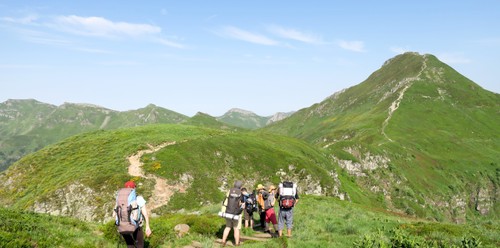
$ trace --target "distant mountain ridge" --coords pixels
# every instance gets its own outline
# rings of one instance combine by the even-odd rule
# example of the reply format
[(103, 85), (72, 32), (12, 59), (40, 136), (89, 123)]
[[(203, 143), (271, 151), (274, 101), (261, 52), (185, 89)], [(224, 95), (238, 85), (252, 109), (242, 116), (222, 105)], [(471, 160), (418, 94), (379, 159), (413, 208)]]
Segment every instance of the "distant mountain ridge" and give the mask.
[(233, 108), (228, 111), (222, 116), (215, 118), (218, 120), (225, 123), (244, 128), (251, 129), (256, 129), (261, 128), (274, 122), (276, 122), (286, 118), (295, 112), (287, 112), (289, 113), (279, 112), (271, 116), (264, 117), (258, 115), (253, 112), (237, 108)]
[[(233, 121), (225, 115), (221, 117), (211, 117), (205, 114), (203, 119), (199, 114), (191, 117), (151, 104), (143, 108), (121, 112), (105, 108), (97, 105), (85, 103), (65, 103), (59, 106), (45, 103), (32, 99), (21, 100), (17, 99), (10, 99), (0, 104), (0, 171), (4, 170), (11, 164), (30, 152), (38, 150), (47, 145), (79, 133), (97, 130), (107, 130), (158, 123), (171, 124), (183, 124), (222, 128), (222, 129), (239, 128), (255, 129), (261, 127), (266, 123), (280, 118), (272, 117), (260, 117), (256, 115), (240, 115), (236, 118), (234, 114), (228, 114), (239, 121)], [(252, 112), (240, 110), (241, 113), (247, 114)], [(254, 120), (264, 120), (258, 123)]]

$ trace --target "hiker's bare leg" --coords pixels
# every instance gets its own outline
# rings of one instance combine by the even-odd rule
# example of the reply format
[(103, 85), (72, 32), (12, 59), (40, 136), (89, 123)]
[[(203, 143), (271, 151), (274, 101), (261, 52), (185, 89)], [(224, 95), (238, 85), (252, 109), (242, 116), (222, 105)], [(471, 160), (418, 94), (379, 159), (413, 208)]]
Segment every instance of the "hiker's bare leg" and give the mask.
[(238, 228), (234, 228), (234, 235), (235, 241), (235, 245), (239, 245), (240, 241), (239, 243), (240, 237), (240, 230)]
[(290, 237), (292, 236), (292, 229), (287, 229), (287, 236)]
[(278, 230), (278, 233), (280, 237), (284, 234), (283, 233), (282, 230)]
[(231, 229), (230, 227), (226, 227), (224, 230), (223, 234), (222, 243), (225, 244), (226, 242), (226, 240), (228, 236)]

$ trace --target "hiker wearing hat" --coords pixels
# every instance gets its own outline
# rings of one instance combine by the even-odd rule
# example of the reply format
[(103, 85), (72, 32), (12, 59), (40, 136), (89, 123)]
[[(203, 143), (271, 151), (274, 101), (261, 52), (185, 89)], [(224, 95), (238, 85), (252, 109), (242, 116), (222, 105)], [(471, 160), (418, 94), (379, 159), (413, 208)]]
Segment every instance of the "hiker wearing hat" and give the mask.
[(263, 229), (267, 229), (264, 227), (266, 226), (265, 217), (265, 209), (263, 195), (264, 193), (268, 193), (265, 190), (264, 186), (262, 184), (258, 184), (257, 189), (257, 202), (260, 220), (260, 225)]
[[(265, 232), (269, 233), (273, 237), (277, 237), (279, 236), (278, 232), (278, 228), (276, 214), (274, 208), (275, 202), (276, 188), (274, 185), (270, 185), (268, 189), (268, 191), (263, 194), (264, 201), (265, 215), (265, 220), (266, 224), (265, 228)], [(274, 233), (271, 232), (269, 228), (269, 223), (273, 224)]]
[(117, 193), (115, 209), (114, 208), (113, 217), (116, 217), (116, 223), (117, 229), (124, 239), (128, 247), (136, 247), (140, 248), (144, 247), (144, 235), (142, 227), (145, 221), (146, 229), (146, 236), (149, 237), (152, 232), (149, 223), (149, 217), (145, 199), (141, 196), (136, 196), (136, 185), (134, 181), (128, 181), (124, 184), (124, 188), (120, 189)]

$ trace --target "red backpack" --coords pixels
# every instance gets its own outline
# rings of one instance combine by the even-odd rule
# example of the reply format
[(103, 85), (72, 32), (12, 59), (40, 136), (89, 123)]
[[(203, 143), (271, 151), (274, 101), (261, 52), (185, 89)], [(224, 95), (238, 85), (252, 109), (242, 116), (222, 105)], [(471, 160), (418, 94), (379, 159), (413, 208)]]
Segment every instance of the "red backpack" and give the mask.
[(285, 209), (289, 209), (294, 207), (295, 201), (295, 197), (297, 190), (297, 185), (291, 182), (289, 182), (285, 181), (285, 182), (279, 184), (280, 202), (280, 207)]

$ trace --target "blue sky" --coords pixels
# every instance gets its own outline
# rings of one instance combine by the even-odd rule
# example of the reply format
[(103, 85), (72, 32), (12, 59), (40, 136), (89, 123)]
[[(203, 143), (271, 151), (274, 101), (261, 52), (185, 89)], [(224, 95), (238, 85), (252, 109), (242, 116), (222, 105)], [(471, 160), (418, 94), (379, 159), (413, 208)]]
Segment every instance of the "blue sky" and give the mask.
[(388, 59), (406, 51), (432, 54), (486, 89), (495, 92), (500, 92), (500, 1), (232, 1), (18, 1), (0, 1), (0, 100), (33, 98), (43, 102), (60, 105), (65, 102), (78, 103), (89, 103), (120, 111), (142, 108), (151, 103), (190, 116), (199, 111), (215, 116), (223, 115), (230, 108), (242, 108), (263, 116), (302, 109), (323, 100), (335, 92), (362, 82)]

